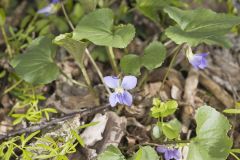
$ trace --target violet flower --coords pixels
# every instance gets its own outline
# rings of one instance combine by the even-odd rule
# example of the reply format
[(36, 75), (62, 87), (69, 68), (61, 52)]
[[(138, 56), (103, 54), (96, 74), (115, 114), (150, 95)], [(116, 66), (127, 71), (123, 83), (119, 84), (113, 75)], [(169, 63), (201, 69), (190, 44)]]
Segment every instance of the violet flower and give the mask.
[(181, 160), (181, 154), (179, 150), (180, 149), (172, 148), (168, 148), (163, 146), (159, 146), (156, 148), (157, 152), (162, 153), (164, 155), (164, 159), (167, 160), (174, 160), (172, 159), (177, 160)]
[(132, 104), (133, 99), (132, 96), (127, 90), (130, 90), (136, 87), (137, 82), (137, 78), (134, 76), (124, 76), (124, 77), (122, 81), (117, 77), (111, 76), (108, 76), (104, 77), (104, 83), (110, 88), (114, 89), (114, 91), (109, 97), (109, 102), (112, 107), (116, 106), (117, 103), (123, 104), (124, 105), (131, 106)]
[(203, 69), (207, 67), (207, 61), (206, 57), (209, 55), (206, 53), (198, 53), (200, 54), (195, 54), (191, 57), (189, 58), (189, 62), (191, 63), (194, 68), (199, 69)]
[(186, 51), (186, 55), (189, 61), (192, 65), (194, 68), (199, 69), (203, 69), (207, 67), (207, 61), (206, 57), (208, 56), (208, 53), (203, 53), (193, 54), (192, 51), (191, 47), (189, 45)]
[(38, 14), (45, 14), (47, 16), (56, 12), (57, 11), (57, 7), (56, 4), (60, 1), (58, 0), (52, 0), (50, 4), (49, 4), (43, 8), (37, 11)]

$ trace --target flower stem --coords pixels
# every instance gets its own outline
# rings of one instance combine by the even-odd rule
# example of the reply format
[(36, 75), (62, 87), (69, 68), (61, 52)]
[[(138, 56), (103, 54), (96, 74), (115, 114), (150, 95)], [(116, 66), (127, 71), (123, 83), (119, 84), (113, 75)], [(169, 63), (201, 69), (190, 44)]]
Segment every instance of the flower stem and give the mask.
[(178, 53), (181, 51), (182, 47), (184, 44), (182, 44), (180, 45), (175, 48), (174, 47), (173, 54), (174, 52), (173, 58), (172, 58), (166, 73), (165, 75), (161, 86), (160, 89), (161, 90), (165, 83), (167, 79), (170, 69), (171, 69), (176, 58)]
[(64, 15), (66, 19), (66, 20), (73, 31), (74, 29), (75, 28), (68, 15), (64, 6), (63, 2), (61, 2), (61, 7)]
[(113, 48), (111, 47), (107, 47), (107, 52), (108, 50), (107, 54), (108, 53), (109, 60), (114, 71), (117, 76), (119, 73), (117, 65), (115, 60), (115, 56), (113, 52)]
[(105, 85), (104, 81), (103, 76), (99, 68), (94, 60), (91, 55), (88, 49), (86, 48), (85, 50), (86, 54), (92, 63), (96, 70), (101, 80), (104, 85), (105, 88), (110, 95), (111, 93), (111, 92), (109, 88)]
[(3, 26), (1, 26), (1, 29), (3, 36), (7, 49), (8, 54), (11, 59), (13, 55), (12, 56), (12, 51), (8, 40), (6, 32)]

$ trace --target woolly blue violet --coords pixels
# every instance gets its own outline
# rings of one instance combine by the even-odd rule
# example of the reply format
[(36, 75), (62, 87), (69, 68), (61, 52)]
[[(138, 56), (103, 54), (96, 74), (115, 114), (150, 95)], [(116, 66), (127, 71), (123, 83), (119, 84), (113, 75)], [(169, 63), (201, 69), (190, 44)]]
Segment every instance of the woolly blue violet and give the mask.
[(186, 54), (187, 57), (192, 66), (197, 69), (203, 69), (207, 67), (207, 59), (206, 59), (208, 55), (207, 53), (203, 53), (195, 54), (192, 53), (191, 47), (188, 47)]
[(38, 14), (45, 14), (47, 16), (56, 12), (57, 11), (57, 7), (56, 4), (60, 1), (58, 0), (52, 0), (50, 4), (49, 4), (45, 7), (37, 11)]
[(123, 104), (124, 105), (131, 106), (132, 104), (133, 99), (132, 96), (127, 90), (130, 90), (136, 87), (137, 82), (137, 78), (134, 76), (124, 76), (124, 77), (122, 81), (117, 77), (111, 76), (108, 76), (104, 77), (104, 83), (110, 88), (114, 89), (114, 91), (109, 97), (109, 102), (112, 107), (116, 106), (117, 103)]
[(172, 159), (177, 160), (181, 160), (181, 156), (182, 157), (180, 152), (179, 149), (173, 148), (167, 148), (162, 146), (158, 146), (156, 149), (158, 153), (162, 153), (164, 155), (164, 159), (167, 160), (174, 160)]

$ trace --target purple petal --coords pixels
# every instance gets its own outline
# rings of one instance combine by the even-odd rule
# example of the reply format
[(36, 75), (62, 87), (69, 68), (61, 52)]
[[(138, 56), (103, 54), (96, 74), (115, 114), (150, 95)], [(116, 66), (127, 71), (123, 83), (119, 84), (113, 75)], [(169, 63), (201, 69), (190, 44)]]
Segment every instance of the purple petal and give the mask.
[(112, 93), (109, 97), (109, 102), (112, 107), (115, 107), (118, 101), (117, 97), (117, 93)]
[(127, 91), (124, 91), (123, 96), (123, 104), (128, 105), (126, 106), (131, 106), (132, 104), (133, 99), (131, 94)]
[(124, 90), (129, 90), (135, 88), (137, 83), (137, 78), (134, 76), (126, 76), (123, 78), (122, 85), (121, 83), (122, 88), (126, 89)]
[(55, 3), (53, 4), (58, 3), (59, 3), (59, 0), (52, 0), (51, 3)]
[(189, 61), (192, 65), (194, 68), (199, 69), (205, 69), (203, 68), (207, 67), (207, 60), (206, 58), (208, 54), (206, 53), (203, 53), (199, 54), (195, 54), (191, 57)]
[(132, 104), (132, 96), (129, 92), (125, 91), (122, 93), (118, 93), (116, 94), (117, 102), (124, 105), (131, 106)]
[(37, 11), (38, 14), (43, 14), (48, 15), (53, 13), (54, 12), (54, 8), (53, 4), (50, 4), (45, 7)]
[(156, 149), (158, 153), (164, 153), (168, 150), (166, 148), (162, 146), (158, 146)]
[(113, 88), (113, 89), (118, 87), (119, 85), (119, 79), (117, 77), (111, 76), (107, 76), (105, 77), (104, 78), (104, 82), (108, 87)]
[(166, 149), (166, 153), (165, 151), (164, 156), (165, 160), (171, 160), (172, 158), (171, 154), (168, 149), (167, 151)]

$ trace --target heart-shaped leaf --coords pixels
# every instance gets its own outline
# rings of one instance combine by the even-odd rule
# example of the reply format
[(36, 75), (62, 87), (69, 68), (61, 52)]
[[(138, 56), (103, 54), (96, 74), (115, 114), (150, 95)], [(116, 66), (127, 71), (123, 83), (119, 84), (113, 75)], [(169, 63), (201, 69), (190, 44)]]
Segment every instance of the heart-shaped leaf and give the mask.
[(77, 40), (87, 39), (97, 45), (114, 47), (117, 48), (124, 48), (130, 43), (133, 38), (135, 34), (135, 28), (131, 24), (115, 26), (113, 25), (114, 19), (113, 20), (114, 15), (112, 10), (110, 9), (99, 9), (92, 12), (85, 16), (81, 19), (73, 33), (73, 38)]
[(240, 24), (240, 18), (232, 15), (222, 14), (218, 14), (210, 10), (206, 9), (202, 9), (190, 10), (186, 11), (173, 7), (166, 7), (164, 10), (170, 17), (177, 22), (177, 26), (172, 26), (166, 29), (166, 35), (178, 44), (187, 43), (192, 46), (195, 46), (201, 43), (214, 44), (218, 44), (226, 47), (230, 47), (230, 42), (226, 39), (225, 34), (235, 25)]
[(29, 45), (29, 46), (25, 53), (17, 56), (11, 61), (11, 64), (14, 68), (16, 72), (21, 78), (30, 83), (35, 84), (45, 84), (49, 83), (57, 78), (59, 74), (59, 69), (53, 59), (55, 55), (56, 47), (52, 42), (51, 38), (45, 37), (40, 37), (36, 39)]
[(197, 137), (196, 137), (192, 139), (189, 147), (189, 151), (188, 155), (187, 160), (226, 160), (232, 146), (232, 140), (227, 136), (227, 132), (230, 130), (231, 126), (228, 120), (225, 116), (218, 112), (213, 108), (209, 106), (203, 106), (197, 110), (196, 116), (197, 130), (196, 128)]
[(160, 67), (165, 59), (166, 55), (166, 50), (162, 43), (155, 41), (151, 43), (150, 42), (149, 46), (145, 48), (143, 56), (139, 56), (132, 54), (127, 55), (122, 58), (120, 64), (122, 71), (126, 74), (139, 75), (141, 67), (145, 66), (148, 70), (152, 70), (156, 68)]

